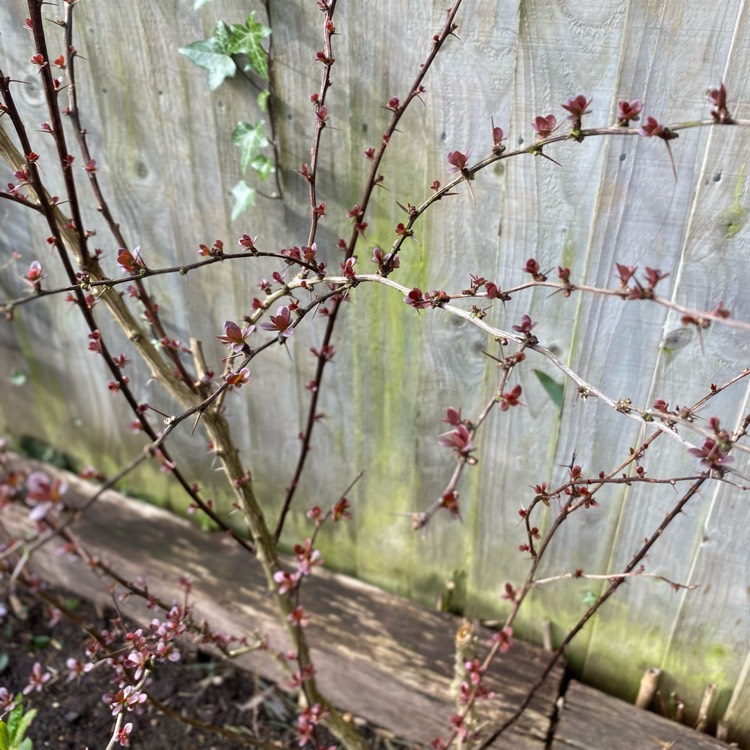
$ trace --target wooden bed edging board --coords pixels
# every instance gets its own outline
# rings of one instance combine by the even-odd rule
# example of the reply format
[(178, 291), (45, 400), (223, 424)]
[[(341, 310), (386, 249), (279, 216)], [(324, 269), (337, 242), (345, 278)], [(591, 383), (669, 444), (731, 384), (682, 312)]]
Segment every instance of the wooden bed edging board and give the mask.
[(567, 686), (558, 721), (555, 727), (550, 750), (729, 750), (727, 744), (707, 735), (653, 713), (646, 711), (573, 680)]
[[(449, 691), (453, 668), (455, 631), (460, 620), (454, 616), (428, 610), (357, 580), (317, 568), (302, 586), (302, 602), (312, 617), (308, 635), (320, 688), (335, 705), (411, 741), (424, 742), (448, 733), (448, 719), (454, 711)], [(145, 577), (151, 592), (169, 601), (182, 598), (177, 582), (180, 576), (190, 576), (196, 620), (206, 618), (213, 628), (236, 635), (259, 631), (273, 648), (286, 650), (289, 645), (255, 559), (228, 538), (205, 532), (163, 510), (107, 490), (71, 528), (88, 552), (105, 560), (125, 578)], [(494, 721), (511, 714), (545, 665), (549, 655), (529, 644), (514, 640), (512, 649), (502, 656), (485, 683), (497, 694), (492, 701), (479, 706)], [(55, 539), (35, 552), (29, 565), (47, 581), (89, 599), (108, 605), (113, 600), (105, 582), (75, 557), (58, 554), (59, 543)], [(519, 722), (492, 746), (517, 750), (540, 750), (545, 746), (563, 675), (562, 665), (558, 665)], [(41, 469), (68, 482), (67, 503), (79, 508), (97, 491), (97, 486), (49, 466), (23, 460), (24, 466)], [(259, 653), (242, 656), (236, 663), (284, 684), (282, 675), (269, 656)], [(0, 524), (14, 536), (34, 530), (23, 507), (12, 506), (0, 515)], [(134, 596), (119, 604), (124, 613), (141, 622), (148, 622), (154, 615)]]

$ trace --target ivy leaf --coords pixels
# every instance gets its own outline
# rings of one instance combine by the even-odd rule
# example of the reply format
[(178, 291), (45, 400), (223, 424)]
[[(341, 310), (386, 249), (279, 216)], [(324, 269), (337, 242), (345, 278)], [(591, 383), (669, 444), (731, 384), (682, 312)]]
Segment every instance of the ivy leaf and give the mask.
[(240, 122), (235, 128), (232, 133), (232, 141), (242, 150), (241, 165), (243, 173), (246, 171), (261, 150), (269, 145), (269, 142), (264, 131), (265, 122), (260, 120), (254, 124), (246, 122)]
[(27, 382), (27, 377), (26, 373), (22, 370), (15, 368), (11, 373), (9, 377), (9, 382), (13, 385), (17, 387), (23, 386)]
[(224, 22), (218, 22), (214, 30), (214, 35), (208, 39), (196, 41), (180, 49), (179, 52), (184, 55), (195, 64), (207, 70), (208, 74), (208, 81), (210, 90), (214, 90), (219, 87), (225, 78), (235, 76), (237, 68), (232, 56), (232, 43), (229, 31)]
[(561, 410), (563, 406), (563, 394), (564, 386), (554, 380), (548, 375), (542, 371), (535, 369), (534, 372), (543, 388), (556, 406)]
[(231, 54), (238, 54), (246, 56), (247, 60), (244, 71), (252, 71), (268, 80), (268, 58), (267, 53), (261, 42), (271, 34), (271, 29), (255, 20), (255, 13), (251, 12), (244, 24), (232, 24), (231, 29)]
[(255, 195), (256, 191), (243, 180), (240, 180), (232, 189), (232, 194), (235, 200), (231, 216), (232, 221), (236, 220), (244, 211), (255, 205)]
[(265, 181), (269, 175), (275, 172), (275, 168), (271, 160), (262, 154), (258, 154), (250, 163), (250, 166), (258, 175), (261, 181)]

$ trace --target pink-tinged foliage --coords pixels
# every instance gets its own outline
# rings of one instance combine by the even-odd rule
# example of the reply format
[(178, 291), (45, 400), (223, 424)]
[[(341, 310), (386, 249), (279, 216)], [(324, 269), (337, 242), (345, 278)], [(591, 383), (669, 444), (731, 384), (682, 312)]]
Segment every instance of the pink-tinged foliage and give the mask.
[(472, 685), (465, 681), (462, 681), (460, 688), (460, 695), (459, 699), (462, 704), (468, 704), (471, 698), (472, 692), (474, 690), (474, 700), (490, 700), (495, 697), (495, 693), (482, 684)]
[(491, 119), (492, 137), (493, 142), (492, 149), (492, 153), (495, 155), (501, 155), (505, 150), (505, 146), (501, 143), (504, 138), (504, 133), (501, 127), (495, 127), (493, 118)]
[(88, 349), (93, 352), (98, 353), (102, 353), (101, 335), (98, 329), (87, 335), (90, 340), (88, 345)]
[(231, 355), (236, 355), (241, 353), (245, 350), (246, 344), (246, 340), (253, 332), (255, 326), (249, 326), (243, 329), (240, 328), (238, 324), (233, 321), (226, 321), (224, 324), (224, 335), (218, 335), (217, 337), (221, 342), (230, 347)]
[(533, 322), (528, 314), (523, 314), (520, 325), (513, 325), (512, 327), (515, 332), (521, 333), (530, 337), (532, 329), (537, 325)]
[(667, 127), (660, 123), (653, 116), (648, 116), (645, 122), (639, 130), (640, 135), (647, 137), (657, 137), (668, 140), (678, 137), (677, 134), (672, 132)]
[(315, 505), (306, 512), (306, 516), (316, 524), (316, 526), (321, 524), (325, 520), (325, 516), (321, 507), (317, 505)]
[(33, 260), (30, 264), (26, 275), (23, 277), (26, 282), (31, 285), (35, 291), (41, 291), (41, 283), (46, 277), (43, 271), (42, 264), (37, 260)]
[(239, 388), (243, 385), (249, 382), (251, 374), (250, 370), (246, 367), (239, 369), (239, 371), (227, 373), (225, 377), (225, 381), (230, 387)]
[(68, 488), (67, 484), (59, 479), (51, 480), (47, 474), (41, 471), (34, 471), (29, 474), (26, 483), (26, 502), (31, 508), (29, 518), (34, 521), (38, 521), (44, 518), (52, 509), (60, 506)]
[(727, 107), (727, 91), (723, 81), (718, 89), (712, 89), (709, 93), (709, 98), (714, 107), (711, 114), (715, 122), (723, 124), (733, 124), (733, 119)]
[(574, 131), (580, 129), (582, 116), (590, 112), (588, 107), (592, 101), (585, 96), (580, 94), (572, 98), (566, 103), (561, 105), (563, 109), (570, 113), (567, 119), (572, 122)]
[(468, 738), (468, 729), (466, 724), (465, 717), (458, 714), (455, 714), (450, 717), (449, 721), (454, 731), (463, 744)]
[(288, 614), (287, 619), (294, 625), (301, 628), (305, 628), (310, 624), (310, 619), (302, 605), (298, 605)]
[(733, 457), (728, 455), (728, 451), (731, 446), (731, 439), (729, 434), (721, 428), (719, 419), (715, 416), (711, 416), (708, 421), (708, 426), (714, 431), (716, 438), (706, 438), (703, 442), (700, 448), (692, 448), (688, 450), (690, 454), (701, 458), (701, 464), (714, 470), (722, 472), (725, 467), (733, 462)]
[(453, 426), (457, 426), (462, 423), (461, 414), (460, 409), (456, 409), (453, 407), (448, 407), (445, 415), (441, 421), (445, 422)]
[(649, 267), (645, 267), (644, 272), (649, 290), (655, 288), (658, 283), (669, 276), (669, 273), (664, 273), (659, 269)]
[(319, 703), (312, 706), (305, 708), (298, 717), (297, 722), (297, 727), (298, 743), (299, 747), (304, 747), (310, 743), (317, 747), (316, 734), (316, 729), (319, 723), (327, 718), (328, 714)]
[(67, 678), (68, 681), (73, 681), (89, 672), (94, 668), (94, 664), (91, 662), (84, 662), (79, 659), (71, 657), (66, 660)]
[(501, 630), (493, 634), (490, 638), (490, 645), (499, 644), (499, 650), (502, 654), (508, 652), (512, 646), (512, 639), (513, 631), (511, 627), (506, 627)]
[(5, 715), (10, 713), (16, 706), (16, 704), (12, 693), (5, 687), (0, 687), (0, 719), (2, 719)]
[(455, 518), (460, 518), (459, 494), (454, 491), (448, 491), (441, 496), (440, 507), (446, 510)]
[(32, 672), (29, 678), (28, 684), (22, 690), (23, 695), (28, 695), (33, 692), (41, 692), (48, 681), (52, 678), (52, 674), (49, 672), (44, 672), (40, 663), (39, 662), (35, 662), (32, 668)]
[(513, 587), (511, 583), (506, 582), (504, 588), (504, 593), (500, 599), (511, 602), (516, 602), (519, 591)]
[(627, 288), (630, 280), (633, 277), (637, 270), (637, 266), (629, 266), (618, 263), (615, 263), (622, 288)]
[(448, 162), (452, 165), (450, 172), (459, 172), (463, 174), (467, 169), (468, 160), (471, 154), (470, 150), (465, 154), (457, 150), (448, 153), (447, 158)]
[(278, 594), (282, 596), (291, 590), (295, 588), (301, 576), (299, 573), (291, 574), (285, 571), (280, 570), (273, 574), (274, 581), (278, 584)]
[(470, 661), (467, 661), (463, 664), (472, 685), (477, 685), (480, 683), (482, 675), (484, 671), (478, 658), (475, 658)]
[(113, 695), (108, 696), (108, 701), (112, 715), (116, 716), (127, 711), (133, 711), (147, 700), (147, 695), (143, 692), (131, 685), (126, 685)]
[(471, 435), (465, 424), (459, 422), (454, 430), (441, 434), (438, 439), (439, 443), (444, 446), (455, 449), (461, 455), (468, 455), (473, 449), (473, 445)]
[(427, 293), (423, 294), (419, 288), (415, 287), (408, 293), (408, 295), (403, 298), (405, 303), (413, 307), (418, 310), (431, 306), (430, 295)]
[(513, 407), (521, 405), (520, 398), (522, 392), (522, 388), (520, 384), (518, 384), (509, 391), (502, 394), (498, 400), (500, 411), (506, 411)]
[(294, 552), (297, 560), (298, 567), (298, 571), (301, 576), (309, 575), (313, 567), (324, 564), (319, 550), (312, 548), (312, 539), (306, 538), (304, 545), (297, 544), (294, 548)]
[(331, 361), (335, 355), (335, 349), (334, 345), (330, 344), (325, 344), (320, 351), (315, 347), (311, 347), (310, 351), (313, 355), (317, 357), (321, 357), (327, 361)]
[(127, 722), (119, 729), (117, 733), (115, 738), (118, 744), (122, 747), (130, 747), (130, 735), (132, 732), (134, 726), (132, 722)]
[(701, 464), (714, 469), (721, 469), (725, 466), (733, 462), (733, 457), (729, 456), (719, 442), (711, 438), (706, 438), (703, 442), (700, 448), (692, 448), (688, 451), (690, 454), (701, 458)]
[(485, 284), (486, 293), (488, 299), (499, 299), (503, 301), (507, 301), (510, 300), (510, 295), (501, 291), (501, 289), (493, 282), (486, 281)]
[(138, 274), (145, 268), (145, 264), (140, 256), (140, 247), (136, 247), (132, 254), (128, 249), (122, 248), (118, 250), (117, 263), (125, 273), (132, 275)]
[(201, 243), (199, 246), (199, 255), (203, 257), (219, 257), (223, 256), (224, 252), (223, 242), (217, 239), (211, 247), (209, 247), (205, 244)]
[(342, 498), (336, 502), (332, 508), (332, 515), (334, 522), (338, 522), (340, 520), (349, 520), (353, 517), (349, 510), (350, 504), (346, 498)]
[(289, 306), (283, 305), (277, 309), (275, 316), (270, 316), (270, 322), (261, 324), (260, 327), (268, 331), (274, 331), (278, 333), (281, 338), (287, 338), (294, 334), (294, 330), (292, 316)]
[(256, 244), (258, 237), (252, 237), (245, 233), (238, 240), (238, 244), (246, 251), (253, 253), (257, 251)]
[(547, 276), (542, 272), (538, 262), (533, 258), (528, 258), (524, 267), (524, 272), (529, 273), (535, 281), (542, 282), (547, 280)]
[(356, 263), (356, 257), (350, 257), (345, 261), (341, 264), (341, 268), (342, 274), (345, 278), (350, 279), (354, 279), (356, 275), (354, 267)]
[(728, 319), (731, 315), (731, 311), (724, 307), (723, 300), (720, 300), (713, 312), (714, 316), (724, 319)]
[(630, 121), (638, 121), (644, 105), (640, 99), (635, 99), (631, 101), (627, 101), (623, 100), (618, 102), (618, 125), (625, 127), (629, 125)]
[(541, 116), (537, 116), (531, 125), (532, 129), (536, 132), (539, 139), (544, 139), (550, 136), (556, 129), (558, 127), (556, 117), (552, 114), (550, 114), (545, 117)]
[(372, 262), (377, 264), (379, 269), (386, 267), (393, 269), (400, 268), (400, 258), (396, 255), (394, 258), (393, 253), (384, 254), (383, 250), (377, 245), (373, 250)]

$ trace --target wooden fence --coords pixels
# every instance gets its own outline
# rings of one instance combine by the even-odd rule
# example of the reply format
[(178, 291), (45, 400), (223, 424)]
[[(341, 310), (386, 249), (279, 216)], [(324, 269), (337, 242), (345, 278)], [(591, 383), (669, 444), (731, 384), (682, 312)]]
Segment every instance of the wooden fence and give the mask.
[[(549, 361), (534, 354), (518, 373), (525, 407), (494, 414), (478, 437), (477, 460), (460, 485), (462, 522), (439, 514), (422, 533), (412, 532), (408, 515), (426, 509), (440, 494), (454, 467), (449, 451), (436, 442), (447, 406), (475, 418), (495, 390), (499, 371), (483, 353), (493, 340), (472, 324), (438, 310), (411, 311), (393, 289), (365, 283), (355, 290), (337, 329), (335, 359), (326, 375), (319, 426), (286, 539), (291, 544), (308, 534), (307, 507), (333, 502), (361, 469), (365, 474), (351, 494), (354, 522), (324, 537), (324, 557), (335, 568), (431, 606), (452, 587), (452, 604), (475, 616), (498, 617), (508, 609), (500, 597), (504, 582), (520, 583), (528, 568), (518, 510), (533, 499), (533, 484), (562, 482), (571, 455), (592, 474), (613, 469), (653, 429), (594, 398), (584, 399)], [(669, 272), (657, 290), (678, 305), (711, 311), (721, 299), (736, 320), (750, 320), (746, 169), (750, 132), (742, 127), (689, 128), (670, 144), (676, 176), (662, 140), (633, 137), (588, 138), (545, 151), (561, 165), (531, 155), (502, 161), (476, 176), (471, 197), (464, 183), (417, 224), (394, 279), (409, 287), (458, 291), (477, 273), (505, 288), (529, 280), (522, 268), (534, 256), (545, 270), (569, 265), (572, 282), (614, 288), (616, 262)], [(232, 79), (210, 94), (204, 76), (177, 49), (210, 34), (216, 20), (243, 21), (248, 3), (214, 0), (195, 13), (189, 1), (130, 4), (84, 0), (78, 8), (79, 94), (98, 169), (128, 241), (153, 269), (196, 261), (199, 244), (221, 239), (230, 247), (246, 231), (268, 250), (305, 244), (309, 220), (306, 185), (296, 171), (309, 157), (314, 112), (308, 99), (320, 82), (321, 14), (312, 0), (270, 0), (282, 200), (266, 200), (232, 223), (230, 187), (240, 178), (239, 153), (229, 136), (237, 122), (261, 116), (247, 82)], [(618, 100), (640, 98), (661, 123), (708, 118), (707, 89), (726, 81), (733, 115), (750, 118), (750, 11), (746, 3), (464, 0), (457, 34), (428, 75), (424, 106), (415, 102), (392, 141), (357, 266), (366, 273), (372, 246), (390, 247), (404, 205), (423, 202), (433, 180), (448, 181), (447, 152), (472, 150), (472, 162), (491, 153), (491, 118), (504, 129), (511, 148), (535, 138), (530, 123), (581, 92), (592, 99), (586, 127), (614, 123)], [(711, 483), (693, 500), (646, 560), (647, 571), (698, 588), (676, 591), (653, 579), (632, 580), (574, 642), (569, 658), (583, 679), (632, 699), (644, 668), (661, 667), (665, 694), (676, 691), (694, 715), (706, 684), (719, 685), (712, 718), (724, 718), (739, 735), (750, 736), (750, 577), (747, 494), (726, 483)], [(540, 342), (609, 397), (646, 407), (657, 398), (687, 406), (750, 365), (750, 336), (742, 328), (716, 324), (698, 335), (678, 314), (651, 303), (534, 289), (492, 308), (485, 322), (506, 330), (529, 312)], [(144, 442), (123, 429), (130, 419), (121, 400), (109, 393), (104, 368), (87, 350), (86, 330), (60, 295), (17, 308), (13, 324), (0, 326), (0, 427), (16, 440), (31, 435), (110, 475), (138, 453)], [(404, 96), (444, 18), (444, 3), (339, 1), (329, 127), (323, 134), (320, 197), (328, 206), (317, 241), (322, 257), (338, 266), (337, 238), (352, 231), (346, 213), (359, 200), (368, 165), (362, 151), (378, 144), (391, 96)], [(251, 384), (226, 402), (269, 517), (277, 513), (297, 455), (314, 362), (308, 348), (319, 345), (325, 321), (319, 319), (255, 363)], [(545, 572), (616, 573), (655, 528), (678, 496), (671, 485), (624, 485), (604, 491), (598, 508), (563, 526), (546, 558)], [(174, 339), (201, 338), (209, 361), (220, 369), (222, 322), (248, 313), (259, 281), (279, 264), (248, 262), (219, 264), (199, 273), (161, 277), (150, 282)], [(20, 277), (35, 256), (44, 262), (49, 285), (64, 281), (48, 253), (41, 220), (6, 200), (0, 204), (3, 299), (23, 293)], [(13, 0), (0, 7), (0, 68), (28, 84), (16, 88), (31, 124), (47, 118), (23, 23), (25, 3)], [(546, 620), (559, 640), (605, 583), (582, 579), (539, 588), (515, 632), (537, 639)], [(172, 447), (190, 476), (222, 497), (203, 438), (186, 428), (173, 434)], [(699, 465), (682, 444), (665, 436), (644, 464), (653, 477), (693, 474)], [(187, 503), (154, 466), (126, 480), (127, 487), (180, 509)], [(748, 385), (743, 382), (719, 395), (701, 417), (716, 415), (732, 429), (748, 410)], [(135, 362), (130, 375), (138, 397), (170, 414), (175, 408)], [(95, 229), (114, 277), (116, 251), (91, 203), (84, 220)], [(534, 370), (565, 386), (562, 407), (555, 405)], [(102, 330), (129, 355), (129, 343), (101, 315)], [(745, 453), (732, 466), (747, 474)]]

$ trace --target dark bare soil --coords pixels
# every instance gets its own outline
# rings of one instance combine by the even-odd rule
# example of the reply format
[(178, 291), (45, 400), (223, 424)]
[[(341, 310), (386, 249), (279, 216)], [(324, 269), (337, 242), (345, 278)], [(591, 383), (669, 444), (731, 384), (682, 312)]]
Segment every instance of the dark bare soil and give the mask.
[[(141, 714), (128, 713), (125, 720), (134, 724), (129, 746), (138, 750), (233, 750), (245, 747), (295, 748), (300, 746), (295, 732), (296, 708), (294, 698), (276, 686), (204, 653), (186, 651), (179, 662), (159, 666), (147, 691), (164, 704), (173, 715), (242, 734), (246, 740), (234, 739), (170, 717), (150, 703), (144, 704)], [(74, 681), (68, 681), (67, 658), (83, 659), (87, 637), (74, 623), (63, 620), (51, 627), (45, 607), (29, 595), (15, 592), (12, 603), (0, 583), (0, 604), (5, 603), (7, 611), (0, 621), (0, 685), (15, 695), (27, 685), (35, 661), (54, 675), (40, 692), (33, 692), (23, 701), (26, 707), (39, 709), (27, 736), (32, 739), (34, 749), (51, 748), (58, 750), (98, 750), (106, 748), (114, 729), (114, 719), (102, 696), (112, 690), (112, 672), (105, 663)], [(82, 620), (103, 627), (110, 627), (108, 616), (87, 602), (79, 602), (58, 591), (56, 599), (66, 602)], [(384, 731), (363, 727), (373, 750), (395, 750), (414, 746), (400, 741)], [(332, 738), (320, 736), (320, 747), (326, 748), (333, 744)]]

